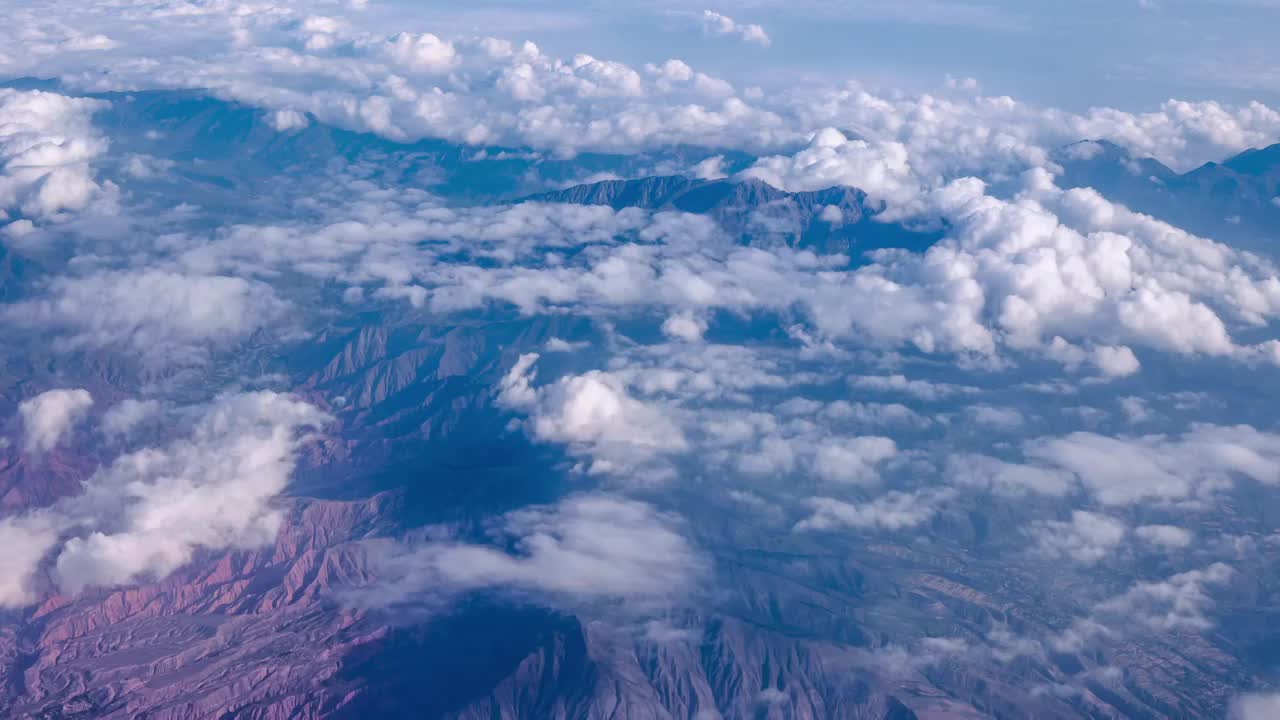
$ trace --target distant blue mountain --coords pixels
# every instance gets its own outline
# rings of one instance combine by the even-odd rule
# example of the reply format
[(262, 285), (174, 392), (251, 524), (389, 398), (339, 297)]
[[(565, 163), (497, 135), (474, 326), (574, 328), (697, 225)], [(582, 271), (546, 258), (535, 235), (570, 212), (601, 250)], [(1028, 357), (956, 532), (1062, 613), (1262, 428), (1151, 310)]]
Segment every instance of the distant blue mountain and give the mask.
[(1280, 248), (1280, 199), (1280, 144), (1261, 149), (1248, 150), (1221, 163), (1208, 163), (1181, 175), (1151, 158), (1136, 158), (1120, 146), (1104, 141), (1090, 141), (1061, 148), (1053, 159), (1065, 170), (1059, 181), (1063, 187), (1093, 187), (1106, 196), (1135, 210), (1163, 219), (1197, 234), (1223, 241), (1240, 248), (1275, 255)]
[(827, 253), (844, 253), (856, 258), (868, 251), (885, 248), (900, 248), (916, 251), (927, 249), (941, 236), (940, 227), (915, 227), (877, 221), (876, 215), (883, 210), (883, 204), (870, 199), (864, 191), (853, 187), (837, 186), (809, 192), (786, 192), (759, 180), (702, 180), (681, 176), (664, 176), (621, 181), (603, 181), (525, 197), (526, 201), (551, 202), (609, 206), (615, 209), (634, 207), (652, 210), (669, 210), (713, 216), (726, 231), (747, 243), (778, 241)]
[[(346, 167), (357, 175), (410, 188), (422, 188), (457, 204), (498, 202), (599, 177), (632, 177), (655, 174), (657, 168), (685, 168), (716, 154), (723, 156), (723, 166), (732, 171), (747, 167), (755, 158), (743, 152), (676, 146), (649, 153), (626, 155), (588, 152), (566, 157), (523, 148), (466, 146), (435, 138), (401, 143), (369, 133), (352, 132), (310, 119), (306, 127), (281, 131), (273, 127), (265, 110), (215, 97), (204, 91), (169, 90), (122, 93), (71, 93), (109, 101), (109, 107), (95, 115), (95, 122), (112, 140), (112, 155), (149, 154), (180, 162), (183, 191), (195, 193), (206, 208), (224, 204), (229, 211), (250, 212), (260, 205), (265, 211), (293, 190), (279, 187), (280, 173), (303, 179)], [(0, 83), (0, 87), (68, 93), (55, 79), (22, 78)]]

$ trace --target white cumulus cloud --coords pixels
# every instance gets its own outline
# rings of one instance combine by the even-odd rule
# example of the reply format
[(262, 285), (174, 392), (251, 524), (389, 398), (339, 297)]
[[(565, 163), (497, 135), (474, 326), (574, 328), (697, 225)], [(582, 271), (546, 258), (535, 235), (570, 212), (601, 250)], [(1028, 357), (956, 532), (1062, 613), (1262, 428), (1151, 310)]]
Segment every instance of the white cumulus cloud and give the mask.
[(20, 403), (19, 409), (24, 431), (24, 447), (28, 453), (46, 452), (54, 448), (78, 423), (84, 419), (93, 403), (92, 395), (86, 389), (56, 389), (43, 392)]
[(730, 17), (720, 13), (709, 10), (704, 10), (701, 16), (703, 29), (707, 34), (717, 36), (731, 36), (736, 37), (745, 42), (766, 46), (771, 45), (771, 40), (763, 27), (757, 24), (749, 24), (739, 23)]

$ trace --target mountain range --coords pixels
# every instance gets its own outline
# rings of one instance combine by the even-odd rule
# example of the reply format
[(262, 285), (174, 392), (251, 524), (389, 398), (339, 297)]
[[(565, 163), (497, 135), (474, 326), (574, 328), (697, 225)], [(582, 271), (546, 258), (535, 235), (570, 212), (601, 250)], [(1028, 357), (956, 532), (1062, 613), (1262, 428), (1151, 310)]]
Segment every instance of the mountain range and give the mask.
[[(377, 543), (443, 527), (477, 542), (493, 536), (486, 519), (594, 487), (566, 450), (532, 442), (495, 399), (494, 389), (520, 357), (558, 342), (569, 348), (604, 345), (609, 337), (601, 321), (565, 313), (527, 315), (506, 307), (467, 313), (336, 311), (322, 315), (300, 346), (284, 351), (257, 335), (186, 372), (213, 384), (237, 377), (269, 377), (333, 415), (335, 422), (298, 460), (277, 539), (266, 547), (203, 552), (172, 575), (123, 588), (48, 595), (31, 608), (0, 613), (0, 715), (39, 718), (258, 718), (269, 720), (350, 717), (612, 719), (705, 718), (898, 720), (956, 718), (1218, 718), (1236, 689), (1280, 670), (1280, 640), (1272, 610), (1280, 589), (1272, 564), (1239, 567), (1217, 608), (1224, 621), (1213, 633), (1177, 632), (1125, 639), (1107, 650), (1065, 647), (1044, 656), (952, 654), (921, 664), (902, 654), (910, 641), (932, 647), (976, 641), (998, 626), (1011, 634), (1054, 633), (1090, 606), (1062, 588), (1124, 581), (1122, 569), (1057, 567), (1022, 552), (1027, 542), (1007, 505), (961, 501), (894, 541), (867, 535), (800, 535), (762, 513), (741, 513), (738, 499), (688, 482), (647, 493), (657, 506), (683, 509), (692, 539), (715, 560), (710, 589), (654, 618), (637, 618), (607, 602), (551, 607), (532, 595), (481, 589), (443, 607), (351, 602), (362, 592), (378, 592)], [(166, 135), (166, 171), (127, 187), (140, 207), (194, 202), (228, 225), (310, 213), (310, 192), (333, 167), (407, 191), (428, 190), (455, 204), (553, 203), (700, 214), (738, 243), (846, 255), (854, 267), (875, 250), (924, 251), (945, 236), (947, 227), (880, 222), (883, 205), (854, 187), (788, 193), (757, 180), (705, 179), (653, 171), (690, 160), (692, 149), (645, 157), (539, 158), (519, 149), (476, 149), (435, 142), (402, 145), (319, 125), (283, 134), (269, 128), (259, 111), (192, 93), (155, 92), (113, 96), (97, 121), (112, 132), (113, 173), (142, 151), (147, 130)], [(1063, 187), (1091, 187), (1131, 208), (1271, 257), (1280, 214), (1280, 144), (1181, 174), (1103, 141), (1089, 141), (1057, 152)], [(81, 348), (61, 351), (29, 339), (4, 351), (4, 409), (14, 413), (27, 383), (71, 381), (101, 398), (120, 398), (182, 377), (134, 358), (107, 360)], [(92, 444), (58, 448), (34, 461), (12, 445), (0, 449), (0, 506), (7, 514), (42, 507), (74, 493), (110, 449)], [(0, 299), (10, 303), (43, 286), (54, 249), (4, 248)], [(1216, 522), (1226, 526), (1280, 513), (1280, 501), (1262, 495), (1252, 506), (1228, 507)], [(964, 434), (958, 407), (943, 406), (927, 433)], [(728, 317), (725, 324), (769, 340), (783, 331)]]

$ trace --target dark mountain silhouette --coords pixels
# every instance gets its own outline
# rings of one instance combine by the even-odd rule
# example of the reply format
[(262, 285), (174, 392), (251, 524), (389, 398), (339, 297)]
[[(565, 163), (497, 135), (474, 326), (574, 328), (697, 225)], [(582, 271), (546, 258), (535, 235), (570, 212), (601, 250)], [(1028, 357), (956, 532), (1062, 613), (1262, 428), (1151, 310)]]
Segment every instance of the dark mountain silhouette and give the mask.
[(603, 181), (525, 197), (525, 201), (570, 203), (589, 205), (607, 205), (615, 209), (634, 207), (657, 211), (668, 210), (712, 216), (728, 232), (746, 243), (779, 242), (829, 253), (845, 253), (856, 259), (865, 252), (885, 248), (900, 248), (919, 251), (931, 246), (941, 235), (938, 228), (919, 228), (878, 221), (875, 216), (883, 210), (883, 205), (871, 199), (861, 189), (839, 186), (804, 192), (786, 192), (757, 179), (700, 180), (684, 176), (664, 176), (627, 180)]
[(1104, 195), (1133, 209), (1168, 221), (1197, 234), (1223, 241), (1240, 248), (1271, 255), (1280, 251), (1280, 144), (1245, 151), (1220, 163), (1208, 163), (1181, 175), (1153, 159), (1136, 158), (1119, 146), (1102, 140), (1065, 147), (1054, 157), (1064, 170), (1059, 183), (1065, 187), (1093, 187)]

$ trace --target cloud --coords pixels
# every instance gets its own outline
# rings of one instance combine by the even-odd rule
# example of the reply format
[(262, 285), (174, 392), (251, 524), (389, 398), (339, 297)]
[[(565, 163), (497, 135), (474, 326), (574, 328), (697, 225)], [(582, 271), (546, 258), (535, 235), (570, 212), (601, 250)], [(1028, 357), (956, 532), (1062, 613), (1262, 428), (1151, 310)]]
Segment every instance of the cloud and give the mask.
[(570, 496), (555, 505), (527, 508), (502, 516), (491, 530), (496, 544), (479, 544), (451, 541), (434, 541), (415, 545), (385, 545), (373, 548), (379, 582), (374, 592), (367, 593), (367, 601), (391, 604), (426, 595), (446, 596), (475, 590), (498, 589), (535, 594), (551, 601), (623, 600), (640, 604), (673, 602), (696, 589), (708, 569), (707, 560), (680, 534), (680, 521), (641, 502), (604, 494)]
[(399, 33), (388, 42), (385, 51), (393, 62), (411, 71), (432, 74), (446, 73), (456, 67), (461, 60), (453, 43), (443, 40), (431, 33), (414, 34), (410, 33)]
[[(686, 214), (530, 203), (510, 207), (447, 209), (418, 193), (393, 202), (360, 198), (319, 223), (233, 227), (174, 249), (165, 268), (98, 271), (51, 281), (47, 295), (10, 307), (6, 315), (14, 323), (50, 325), (65, 332), (67, 348), (129, 346), (150, 358), (198, 359), (201, 340), (225, 347), (287, 313), (270, 284), (281, 274), (342, 281), (362, 296), (383, 300), (401, 298), (441, 313), (509, 302), (528, 315), (554, 306), (627, 311), (656, 304), (673, 317), (706, 317), (711, 309), (787, 312), (799, 307), (819, 337), (885, 348), (908, 348), (998, 361), (1005, 352), (1042, 354), (1073, 368), (1089, 364), (1107, 378), (1130, 376), (1141, 369), (1136, 350), (1260, 360), (1269, 346), (1237, 344), (1232, 333), (1256, 329), (1280, 314), (1280, 280), (1269, 263), (1125, 209), (1089, 190), (1059, 190), (1043, 171), (1024, 175), (1022, 192), (1010, 199), (994, 197), (972, 177), (937, 186), (912, 161), (901, 167), (904, 211), (934, 213), (950, 225), (946, 238), (923, 254), (881, 253), (870, 265), (849, 269), (845, 258), (782, 247), (743, 247), (729, 241), (710, 219)], [(780, 173), (798, 169), (828, 182), (828, 161), (804, 156), (858, 144), (837, 131), (822, 130), (807, 149), (777, 167)], [(102, 314), (97, 296), (117, 296), (123, 312)], [(584, 250), (550, 264), (543, 259), (571, 248)], [(851, 302), (868, 311), (844, 312)]]
[[(219, 95), (269, 109), (310, 114), (323, 122), (399, 140), (437, 137), (459, 142), (533, 147), (569, 153), (590, 150), (639, 150), (691, 143), (777, 153), (827, 127), (849, 130), (874, 147), (905, 144), (920, 177), (956, 176), (992, 170), (1011, 172), (1047, 164), (1050, 150), (1083, 139), (1106, 139), (1184, 169), (1280, 138), (1280, 113), (1258, 102), (1240, 106), (1172, 100), (1142, 114), (1101, 107), (1079, 114), (971, 92), (945, 99), (930, 94), (874, 93), (855, 83), (821, 86), (804, 84), (768, 92), (736, 92), (729, 84), (692, 69), (672, 75), (665, 65), (637, 67), (581, 54), (556, 58), (531, 43), (517, 44), (497, 37), (450, 37), (416, 20), (391, 26), (369, 12), (317, 17), (313, 7), (279, 4), (264, 12), (241, 12), (233, 5), (206, 5), (196, 12), (130, 3), (125, 9), (63, 2), (49, 9), (71, 25), (97, 28), (115, 46), (108, 52), (82, 52), (58, 42), (36, 42), (45, 14), (17, 13), (9, 42), (0, 44), (8, 76), (59, 76), (80, 89), (133, 91), (160, 88), (210, 89)], [(769, 37), (762, 28), (707, 10), (696, 17), (708, 33), (765, 45)], [(953, 12), (931, 6), (927, 12), (892, 12), (896, 19), (940, 18)], [(883, 13), (863, 3), (860, 12)], [(152, 33), (173, 41), (158, 45)]]
[(928, 521), (938, 512), (940, 504), (951, 496), (946, 491), (912, 492), (891, 491), (868, 502), (853, 503), (826, 497), (814, 497), (803, 502), (813, 513), (795, 525), (795, 530), (830, 530), (842, 528), (865, 529), (876, 529), (892, 531), (915, 527)]
[(861, 425), (877, 427), (895, 426), (906, 427), (923, 427), (931, 424), (931, 420), (921, 415), (905, 405), (898, 403), (870, 403), (862, 402), (852, 403), (842, 400), (836, 400), (821, 410), (824, 417), (834, 420), (847, 420)]
[(1034, 526), (1033, 532), (1037, 539), (1040, 551), (1051, 557), (1068, 557), (1080, 563), (1088, 565), (1094, 564), (1110, 556), (1123, 542), (1128, 530), (1123, 522), (1108, 516), (1076, 509), (1072, 514), (1070, 522), (1052, 521), (1043, 521)]
[(594, 371), (587, 374), (563, 378), (545, 390), (543, 409), (533, 420), (533, 432), (541, 439), (561, 442), (642, 447), (660, 449), (682, 449), (685, 444), (681, 433), (655, 409), (631, 397), (619, 379), (608, 373)]
[(569, 445), (572, 451), (590, 454), (595, 458), (590, 469), (594, 472), (607, 472), (629, 467), (654, 455), (685, 450), (687, 443), (679, 425), (664, 415), (661, 409), (632, 397), (623, 381), (612, 373), (593, 371), (580, 375), (567, 375), (551, 384), (533, 389), (533, 363), (539, 358), (535, 353), (522, 356), (502, 380), (499, 398), (506, 406), (525, 409), (529, 414), (528, 426), (535, 439)]
[(896, 456), (898, 451), (895, 441), (886, 437), (854, 437), (850, 438), (829, 438), (819, 443), (815, 452), (813, 467), (819, 477), (830, 482), (865, 484), (873, 483), (879, 478), (875, 466)]
[(684, 340), (688, 342), (696, 342), (700, 341), (708, 326), (706, 321), (688, 312), (673, 314), (665, 320), (661, 327), (662, 332), (669, 337)]
[(85, 51), (108, 50), (117, 47), (117, 43), (105, 35), (101, 34), (95, 34), (93, 35), (78, 35), (71, 38), (64, 42), (63, 46), (68, 50), (75, 51)]
[(0, 87), (0, 212), (5, 211), (38, 221), (55, 220), (63, 213), (83, 210), (104, 191), (94, 179), (91, 163), (104, 154), (108, 146), (107, 140), (92, 126), (92, 114), (106, 106), (105, 102), (40, 91), (22, 91)]
[[(1169, 382), (1215, 391), (1204, 369), (1257, 381), (1280, 306), (1280, 283), (1273, 263), (1128, 210), (1092, 191), (1057, 188), (1049, 149), (1084, 132), (1182, 161), (1272, 135), (1280, 125), (1268, 107), (1169, 104), (1148, 115), (1099, 110), (1076, 114), (978, 94), (961, 81), (947, 97), (870, 92), (855, 85), (746, 92), (677, 60), (638, 66), (583, 55), (555, 57), (532, 45), (406, 29), (387, 35), (352, 20), (294, 13), (286, 4), (236, 18), (216, 2), (187, 9), (199, 16), (150, 24), (152, 8), (119, 7), (128, 23), (182, 32), (163, 46), (135, 46), (126, 27), (103, 24), (116, 46), (90, 60), (36, 48), (31, 55), (74, 86), (99, 88), (194, 87), (261, 107), (258, 131), (287, 133), (326, 122), (399, 140), (439, 136), (456, 143), (507, 143), (540, 168), (586, 150), (631, 152), (713, 142), (719, 154), (674, 152), (669, 171), (713, 179), (733, 170), (796, 191), (852, 183), (887, 204), (879, 220), (928, 223), (942, 238), (927, 251), (825, 254), (804, 243), (740, 236), (690, 213), (535, 203), (465, 208), (352, 165), (280, 190), (300, 202), (243, 225), (210, 227), (172, 215), (141, 219), (130, 239), (65, 237), (74, 264), (35, 278), (32, 294), (2, 311), (9, 325), (49, 339), (54, 352), (140, 357), (148, 364), (207, 362), (203, 380), (244, 380), (226, 351), (273, 341), (317, 313), (329, 338), (359, 318), (390, 322), (545, 327), (492, 350), (510, 362), (526, 340), (558, 355), (521, 354), (493, 391), (533, 441), (559, 445), (577, 464), (570, 483), (610, 488), (495, 517), (481, 527), (430, 528), (401, 543), (370, 543), (386, 603), (500, 590), (571, 608), (585, 602), (663, 604), (704, 582), (711, 564), (688, 537), (710, 531), (660, 509), (707, 492), (773, 528), (790, 526), (801, 545), (881, 531), (922, 538), (930, 526), (972, 523), (975, 531), (928, 536), (943, 551), (1038, 577), (1045, 555), (1066, 566), (1104, 564), (1136, 585), (1094, 611), (1098, 626), (1195, 629), (1210, 621), (1210, 593), (1224, 575), (1218, 566), (1151, 581), (1136, 571), (1170, 563), (1197, 538), (1180, 527), (1139, 523), (1213, 510), (1235, 482), (1280, 483), (1280, 441), (1263, 429), (1187, 423), (1236, 416), (1265, 429), (1266, 414), (1224, 393), (1222, 406), (1165, 410)], [(325, 418), (296, 399), (256, 394), (218, 399), (182, 432), (170, 437), (168, 402), (125, 400), (101, 416), (106, 447), (148, 442), (96, 470), (81, 496), (0, 521), (0, 542), (13, 551), (0, 563), (0, 605), (37, 601), (50, 581), (63, 592), (138, 582), (174, 571), (206, 549), (253, 547), (271, 541), (300, 443)], [(81, 204), (72, 182), (34, 201), (47, 178), (21, 186), (7, 209), (44, 223), (111, 192), (91, 171), (103, 149), (76, 150), (70, 140), (51, 155), (93, 185)], [(89, 105), (21, 126), (29, 137), (95, 137)], [(819, 205), (817, 232), (862, 232), (850, 211)], [(1012, 658), (1039, 644), (993, 633), (989, 658)], [(124, 170), (161, 181), (177, 167), (133, 155)], [(1071, 409), (1027, 389), (1034, 382), (1081, 393)], [(1063, 618), (1095, 597), (1047, 596), (1049, 614)], [(1099, 380), (1112, 380), (1136, 426), (1108, 435), (1123, 419)], [(936, 654), (979, 658), (958, 640), (916, 643)], [(185, 374), (154, 373), (178, 386)], [(151, 398), (154, 388), (118, 388)], [(984, 553), (966, 552), (980, 534)]]
[(966, 486), (987, 489), (998, 495), (1009, 497), (1020, 497), (1031, 493), (1060, 498), (1076, 488), (1076, 479), (1071, 473), (1058, 469), (1006, 462), (997, 458), (977, 454), (955, 453), (947, 458), (946, 474), (952, 482)]
[(59, 444), (74, 427), (85, 418), (94, 400), (86, 389), (56, 389), (44, 392), (20, 403), (19, 410), (24, 430), (24, 447), (27, 453), (40, 453), (49, 451)]
[(850, 140), (836, 128), (825, 128), (815, 132), (806, 149), (789, 156), (772, 156), (759, 159), (749, 168), (739, 173), (738, 178), (754, 178), (791, 192), (812, 191), (834, 186), (849, 186), (862, 189), (874, 198), (898, 205), (909, 204), (920, 192), (908, 160), (909, 155), (906, 147), (897, 141), (873, 144), (863, 140)]
[(1179, 573), (1161, 581), (1138, 581), (1125, 592), (1098, 605), (1094, 611), (1123, 623), (1136, 623), (1152, 631), (1165, 633), (1180, 630), (1203, 630), (1212, 626), (1205, 613), (1214, 605), (1207, 588), (1225, 584), (1234, 574), (1233, 568), (1221, 563), (1215, 563), (1205, 568)]
[[(694, 165), (691, 171), (695, 178), (705, 180), (716, 180), (725, 178), (727, 175), (724, 167), (725, 159), (723, 155), (717, 155), (705, 159)], [(1278, 198), (1277, 205), (1280, 205), (1280, 198)]]
[(1074, 370), (1087, 362), (1096, 368), (1104, 378), (1124, 377), (1138, 372), (1141, 365), (1131, 349), (1124, 346), (1096, 346), (1088, 350), (1072, 344), (1056, 336), (1049, 344), (1046, 350), (1047, 356), (1061, 363), (1069, 369)]
[(855, 82), (841, 87), (797, 90), (785, 98), (791, 110), (781, 115), (802, 118), (800, 125), (815, 130), (823, 126), (849, 130), (870, 143), (898, 141), (906, 145), (914, 166), (925, 178), (938, 175), (949, 177), (998, 170), (1016, 172), (1031, 166), (1048, 167), (1050, 151), (1082, 140), (1099, 139), (1116, 143), (1138, 157), (1152, 157), (1182, 172), (1252, 147), (1265, 147), (1280, 138), (1280, 112), (1256, 101), (1235, 107), (1214, 101), (1192, 102), (1170, 99), (1153, 111), (1133, 113), (1114, 108), (1096, 107), (1083, 114), (1032, 105), (1007, 97), (968, 95), (952, 97), (871, 92)]
[[(1229, 565), (1218, 562), (1203, 568), (1181, 572), (1159, 580), (1136, 580), (1123, 592), (1094, 605), (1086, 616), (1077, 618), (1065, 629), (1046, 638), (1046, 644), (1058, 652), (1079, 653), (1105, 640), (1127, 639), (1135, 640), (1145, 633), (1167, 638), (1170, 633), (1204, 632), (1214, 625), (1210, 616), (1214, 603), (1211, 593), (1212, 588), (1225, 586), (1236, 574)], [(1040, 642), (1030, 641), (1039, 649)]]
[(519, 356), (517, 360), (504, 376), (499, 384), (498, 401), (499, 405), (510, 408), (528, 410), (535, 407), (539, 396), (537, 391), (533, 388), (532, 383), (537, 374), (534, 366), (540, 357), (539, 353), (526, 353)]
[(40, 562), (58, 542), (60, 518), (38, 511), (24, 516), (0, 518), (0, 542), (5, 549), (5, 553), (0, 553), (0, 607), (20, 607), (35, 602), (38, 598), (36, 589)]
[(59, 276), (50, 281), (45, 297), (4, 306), (2, 318), (10, 324), (44, 332), (57, 331), (66, 333), (61, 342), (64, 347), (93, 349), (114, 348), (136, 353), (152, 363), (199, 362), (210, 348), (224, 348), (247, 337), (251, 332), (284, 317), (288, 304), (278, 298), (269, 285), (238, 277), (188, 274), (156, 269), (99, 272), (80, 276)]
[(1003, 407), (996, 407), (989, 405), (979, 404), (968, 407), (968, 413), (973, 421), (996, 430), (1011, 431), (1019, 429), (1025, 425), (1027, 420), (1021, 412), (1013, 408)]
[(11, 606), (26, 604), (37, 596), (37, 567), (50, 557), (50, 576), (59, 591), (73, 595), (88, 587), (110, 587), (165, 576), (189, 562), (197, 549), (252, 548), (273, 542), (282, 517), (274, 501), (285, 488), (295, 466), (297, 450), (310, 432), (329, 420), (312, 406), (283, 395), (266, 391), (222, 396), (206, 407), (187, 435), (162, 446), (148, 447), (122, 455), (98, 470), (85, 482), (83, 492), (42, 510), (3, 519), (0, 532), (22, 550), (9, 559), (8, 584), (0, 588), (0, 600)]
[(703, 30), (709, 35), (718, 36), (735, 36), (744, 42), (767, 46), (771, 44), (771, 39), (762, 27), (756, 24), (742, 24), (738, 23), (728, 16), (709, 10), (704, 10), (701, 17)]
[(1144, 399), (1136, 396), (1127, 396), (1119, 399), (1121, 409), (1130, 423), (1139, 423), (1147, 421), (1151, 419), (1152, 415)]
[(306, 115), (298, 111), (285, 109), (281, 109), (270, 112), (269, 119), (271, 126), (280, 132), (286, 132), (304, 129), (309, 126), (310, 122)]
[[(852, 329), (884, 341), (912, 345), (923, 351), (994, 355), (1000, 347), (1048, 355), (1071, 366), (1087, 360), (1111, 377), (1134, 373), (1140, 366), (1130, 345), (1186, 355), (1223, 356), (1252, 362), (1264, 348), (1237, 345), (1227, 324), (1246, 330), (1266, 323), (1280, 311), (1280, 280), (1271, 264), (1113, 204), (1091, 190), (1059, 190), (1042, 171), (1025, 175), (1026, 190), (1011, 201), (988, 196), (981, 181), (958, 180), (928, 194), (926, 202), (952, 225), (947, 237), (921, 255), (893, 254), (875, 264), (858, 269), (840, 289), (846, 299), (857, 287), (876, 288), (884, 308), (869, 320), (853, 319)], [(813, 302), (816, 314), (837, 316), (838, 293), (828, 298), (820, 285)]]
[(980, 86), (978, 80), (972, 77), (955, 77), (949, 74), (945, 77), (944, 86), (950, 90), (977, 91)]
[(1175, 550), (1182, 549), (1190, 546), (1194, 539), (1194, 534), (1184, 528), (1168, 525), (1144, 525), (1135, 529), (1134, 533), (1137, 537), (1150, 544), (1164, 549)]
[(887, 376), (850, 376), (849, 383), (853, 388), (880, 392), (905, 394), (922, 401), (934, 401), (959, 395), (976, 394), (977, 388), (956, 385), (948, 383), (914, 379), (910, 379), (902, 375), (889, 375)]
[(106, 410), (101, 420), (100, 429), (104, 434), (115, 437), (128, 435), (162, 411), (162, 404), (156, 400), (139, 400), (132, 398), (128, 398)]
[(250, 548), (272, 543), (282, 518), (273, 501), (287, 486), (296, 462), (295, 454), (306, 432), (327, 423), (327, 417), (310, 405), (270, 391), (225, 396), (214, 402), (192, 429), (190, 436), (158, 448), (148, 448), (123, 455), (92, 475), (83, 494), (66, 504), (72, 521), (90, 526), (89, 532), (68, 538), (56, 556), (52, 575), (62, 592), (76, 593), (86, 586), (113, 586), (166, 575), (190, 561), (196, 549)]
[(1245, 693), (1232, 700), (1228, 712), (1228, 720), (1267, 720), (1280, 716), (1280, 693)]
[(1231, 476), (1245, 477), (1267, 485), (1280, 484), (1280, 436), (1259, 431), (1249, 426), (1222, 426), (1202, 425), (1180, 436), (1109, 437), (1089, 432), (1076, 432), (1059, 438), (1044, 438), (1027, 442), (1025, 451), (1028, 456), (1074, 473), (1099, 502), (1110, 507), (1157, 501), (1188, 501), (1221, 489)]

